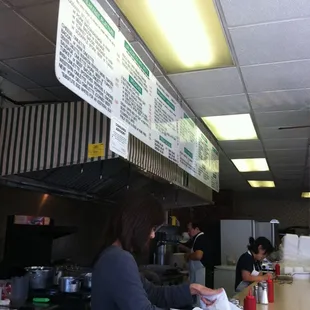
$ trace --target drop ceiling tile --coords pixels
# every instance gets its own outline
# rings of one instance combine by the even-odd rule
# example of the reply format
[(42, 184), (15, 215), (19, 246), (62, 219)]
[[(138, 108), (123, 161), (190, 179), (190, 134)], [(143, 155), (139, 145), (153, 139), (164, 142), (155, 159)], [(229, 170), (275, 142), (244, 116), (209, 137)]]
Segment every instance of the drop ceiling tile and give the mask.
[(259, 23), (273, 21), (292, 19), (303, 17), (310, 17), (310, 8), (308, 0), (298, 0), (298, 2), (294, 2), (291, 0), (262, 0), (258, 1), (254, 0), (240, 0), (236, 1), (228, 0), (220, 0), (224, 11), (227, 22), (229, 26), (235, 26)]
[(152, 72), (155, 76), (159, 76), (162, 75), (162, 74), (159, 68), (154, 62), (147, 52), (145, 50), (143, 46), (138, 42), (132, 42), (131, 44), (140, 57), (146, 65)]
[(57, 30), (58, 13), (59, 5), (59, 1), (54, 1), (56, 2), (43, 3), (40, 5), (28, 7), (20, 10), (21, 15), (25, 17), (28, 20), (36, 27), (45, 35), (54, 42), (56, 42)]
[(304, 171), (300, 170), (295, 171), (295, 170), (285, 170), (283, 171), (273, 171), (273, 176), (274, 174), (275, 178), (282, 179), (296, 179), (303, 178), (304, 174)]
[(250, 94), (249, 95), (252, 106), (255, 112), (270, 112), (274, 111), (295, 110), (302, 110), (309, 109), (310, 105), (310, 89), (301, 89), (299, 90), (293, 90), (281, 91), (269, 92)]
[(289, 166), (291, 169), (293, 166), (300, 165), (300, 166), (303, 165), (304, 167), (305, 160), (305, 156), (304, 156), (301, 154), (296, 155), (295, 157), (291, 156), (288, 156), (278, 157), (272, 154), (268, 153), (267, 154), (268, 163), (269, 163), (271, 167), (276, 167)]
[(54, 62), (55, 54), (40, 56), (33, 57), (16, 59), (12, 60), (6, 60), (5, 63), (28, 78), (32, 80), (38, 84), (38, 85), (48, 87), (59, 86), (60, 84), (57, 79), (55, 75), (54, 68)]
[(24, 7), (28, 6), (37, 5), (42, 3), (51, 2), (51, 0), (7, 0), (12, 6), (17, 7)]
[(171, 86), (172, 83), (168, 81), (166, 77), (164, 76), (158, 76), (157, 79), (161, 84), (170, 94), (171, 95), (177, 100), (178, 100), (179, 96), (178, 95)]
[(263, 149), (259, 150), (248, 150), (236, 151), (232, 151), (226, 150), (226, 153), (228, 157), (232, 159), (249, 158), (265, 158), (265, 154), (263, 150)]
[(3, 10), (8, 9), (8, 6), (6, 5), (0, 0), (0, 10)]
[(277, 179), (275, 180), (276, 186), (277, 188), (286, 189), (291, 189), (289, 190), (296, 189), (301, 189), (302, 185), (302, 180), (287, 180)]
[(273, 177), (270, 171), (265, 171), (261, 172), (249, 172), (243, 173), (244, 178), (247, 180), (261, 180), (272, 181), (273, 179)]
[(242, 73), (249, 93), (263, 92), (267, 91), (286, 90), (293, 89), (310, 88), (310, 75), (308, 74), (310, 71), (310, 60), (303, 60), (301, 61), (297, 61), (277, 63), (260, 65), (250, 66), (241, 67)]
[(303, 126), (310, 125), (310, 110), (305, 110), (307, 111), (291, 111), (277, 112), (255, 113), (255, 118), (258, 125), (262, 127), (270, 127), (277, 126), (281, 127), (292, 126)]
[(66, 101), (71, 101), (80, 100), (80, 99), (76, 94), (72, 92), (67, 88), (63, 86), (58, 86), (60, 87), (47, 87), (46, 89), (50, 92), (54, 94), (59, 100)]
[(305, 167), (303, 164), (295, 165), (276, 165), (272, 164), (271, 166), (270, 164), (271, 171), (272, 171), (274, 175), (282, 175), (299, 174), (303, 174), (305, 169)]
[(50, 92), (46, 90), (43, 88), (38, 88), (34, 89), (28, 89), (29, 92), (35, 95), (38, 99), (39, 100), (43, 100), (41, 101), (48, 100), (59, 100), (59, 98)]
[(296, 60), (305, 59), (309, 59), (310, 51), (310, 17), (309, 19), (305, 19), (275, 23), (256, 25), (245, 27), (231, 29), (230, 31), (238, 59), (240, 65), (249, 65)]
[(268, 139), (285, 139), (304, 138), (310, 138), (310, 130), (309, 128), (305, 128), (288, 130), (278, 130), (279, 126), (277, 127), (260, 127), (259, 130), (261, 138), (265, 140)]
[[(306, 154), (307, 150), (305, 147), (305, 149), (291, 150), (266, 150), (268, 158), (272, 158), (276, 157), (280, 159), (280, 158), (287, 157), (295, 157), (293, 156), (299, 157), (306, 158)], [(304, 165), (305, 161), (305, 159), (303, 162)]]
[(16, 101), (28, 101), (37, 100), (37, 97), (25, 90), (11, 82), (7, 80), (0, 77), (0, 89), (2, 93), (11, 99), (12, 99)]
[(0, 63), (0, 76), (2, 76), (6, 79), (15, 84), (25, 89), (30, 88), (34, 88), (39, 86), (30, 80), (24, 77), (20, 74), (5, 64), (1, 62)]
[(236, 68), (232, 67), (230, 68), (226, 68), (211, 70), (204, 70), (192, 72), (177, 74), (168, 75), (174, 85), (176, 86), (185, 99), (219, 96), (238, 94), (242, 94), (244, 92), (240, 77)]
[(250, 112), (250, 108), (248, 103), (247, 98), (243, 93), (238, 95), (224, 96), (210, 97), (190, 99), (187, 99), (187, 102), (194, 111), (198, 117), (210, 116), (226, 115), (235, 114), (244, 114)]
[(23, 20), (16, 15), (13, 11), (9, 10), (8, 11), (4, 10), (5, 11), (0, 11), (0, 29), (6, 29), (6, 31), (0, 31), (0, 59), (10, 59), (20, 57), (39, 55), (50, 53), (54, 52), (55, 49), (53, 45), (45, 39)]
[(294, 149), (292, 150), (299, 149), (305, 149), (307, 148), (308, 140), (307, 138), (299, 138), (297, 139), (277, 139), (279, 140), (272, 139), (264, 140), (263, 143), (264, 145), (267, 150), (272, 150), (272, 149), (276, 150), (276, 149), (280, 150), (287, 149)]
[(258, 140), (241, 140), (239, 141), (219, 141), (219, 145), (222, 147), (225, 152), (227, 151), (231, 152), (242, 151), (260, 151), (262, 150), (262, 146), (260, 141)]

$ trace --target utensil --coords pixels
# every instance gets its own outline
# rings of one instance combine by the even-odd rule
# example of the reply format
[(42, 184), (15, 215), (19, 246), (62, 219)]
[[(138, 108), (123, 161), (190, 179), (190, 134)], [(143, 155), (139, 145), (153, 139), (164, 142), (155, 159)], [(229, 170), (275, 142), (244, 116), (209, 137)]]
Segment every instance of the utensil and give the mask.
[(28, 272), (30, 280), (30, 288), (35, 289), (45, 289), (53, 285), (53, 271), (54, 269), (50, 267), (38, 266), (34, 266), (32, 267), (27, 267), (26, 270)]
[(267, 283), (265, 282), (261, 282), (259, 285), (259, 303), (262, 304), (266, 305), (268, 304), (268, 300)]
[(61, 277), (59, 281), (59, 287), (61, 292), (66, 293), (74, 293), (79, 292), (81, 285), (81, 279), (76, 277)]
[(83, 277), (83, 286), (84, 288), (91, 289), (92, 285), (92, 273), (86, 273)]

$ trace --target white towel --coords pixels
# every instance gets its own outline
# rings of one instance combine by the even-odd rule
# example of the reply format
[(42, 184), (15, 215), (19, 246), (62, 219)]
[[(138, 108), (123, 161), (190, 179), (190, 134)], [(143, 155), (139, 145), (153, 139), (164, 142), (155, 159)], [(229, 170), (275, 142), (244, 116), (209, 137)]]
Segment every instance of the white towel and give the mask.
[[(220, 294), (211, 296), (206, 296), (205, 298), (211, 301), (216, 300), (214, 304), (210, 306), (205, 305), (203, 301), (201, 300), (200, 299), (200, 304), (201, 310), (238, 310), (239, 308), (235, 305), (229, 302), (225, 291), (223, 290)], [(193, 310), (197, 310), (200, 308), (196, 308)]]

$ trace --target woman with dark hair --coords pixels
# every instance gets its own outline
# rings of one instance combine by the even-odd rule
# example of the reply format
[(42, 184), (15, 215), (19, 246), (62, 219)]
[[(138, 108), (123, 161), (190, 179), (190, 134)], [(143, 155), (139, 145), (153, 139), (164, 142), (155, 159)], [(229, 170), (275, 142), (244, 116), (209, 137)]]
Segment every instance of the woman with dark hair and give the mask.
[(268, 279), (268, 274), (262, 275), (261, 271), (260, 262), (264, 259), (274, 251), (274, 249), (271, 243), (267, 238), (263, 237), (259, 237), (255, 240), (252, 236), (249, 239), (248, 251), (241, 255), (239, 259), (237, 265), (236, 270), (235, 289), (237, 293), (242, 291), (253, 282), (259, 282), (264, 281)]
[(160, 308), (183, 308), (193, 305), (193, 295), (199, 295), (206, 304), (214, 303), (207, 300), (208, 296), (219, 294), (223, 290), (213, 290), (198, 284), (187, 284), (175, 286), (165, 286), (161, 287), (153, 285), (140, 275), (137, 265), (132, 254), (135, 253), (140, 253), (148, 246), (150, 239), (154, 238), (156, 230), (161, 226), (164, 221), (164, 213), (161, 205), (152, 195), (142, 195), (139, 193), (127, 197), (116, 211), (108, 225), (107, 230), (103, 239), (103, 246), (101, 252), (94, 265), (92, 283), (92, 296), (91, 305), (93, 310), (154, 310)]

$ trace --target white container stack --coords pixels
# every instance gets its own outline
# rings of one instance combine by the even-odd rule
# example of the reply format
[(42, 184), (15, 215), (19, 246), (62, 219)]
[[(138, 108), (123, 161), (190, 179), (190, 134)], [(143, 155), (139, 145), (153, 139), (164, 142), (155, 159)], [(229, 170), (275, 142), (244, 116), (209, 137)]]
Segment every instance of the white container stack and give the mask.
[(299, 237), (296, 235), (288, 234), (284, 236), (283, 243), (283, 262), (281, 267), (284, 274), (293, 274), (294, 278), (305, 279), (310, 279), (310, 236), (303, 236)]
[(294, 261), (298, 260), (298, 255), (299, 239), (297, 235), (290, 234), (286, 234), (283, 239), (283, 257), (284, 261)]

